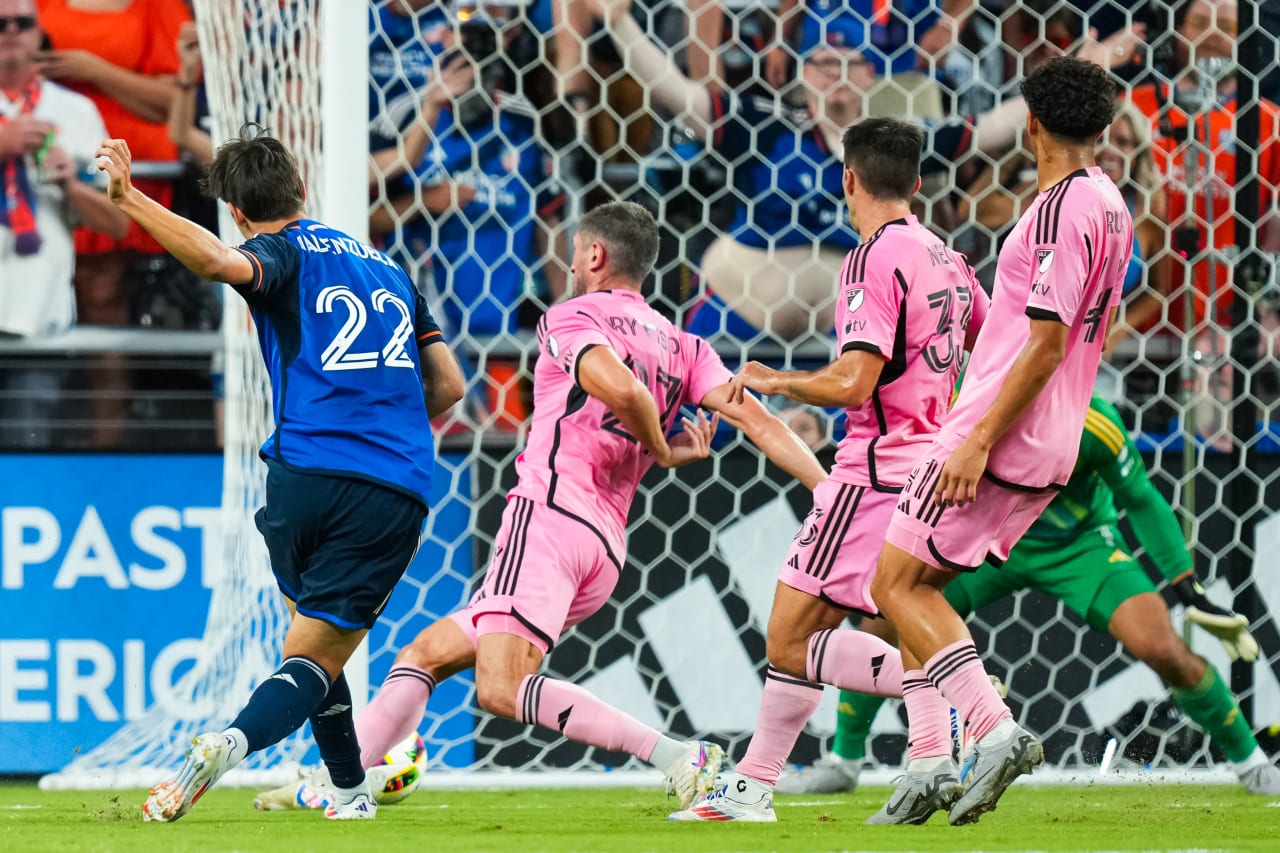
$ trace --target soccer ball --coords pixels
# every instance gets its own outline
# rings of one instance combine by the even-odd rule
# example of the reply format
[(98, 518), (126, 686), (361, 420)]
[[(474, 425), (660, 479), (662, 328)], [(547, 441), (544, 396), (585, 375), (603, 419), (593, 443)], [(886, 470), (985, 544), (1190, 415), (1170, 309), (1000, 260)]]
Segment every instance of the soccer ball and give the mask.
[(426, 747), (422, 736), (416, 732), (391, 748), (383, 757), (378, 766), (384, 768), (385, 780), (381, 791), (377, 796), (378, 804), (385, 805), (400, 802), (411, 794), (420, 784), (426, 761)]

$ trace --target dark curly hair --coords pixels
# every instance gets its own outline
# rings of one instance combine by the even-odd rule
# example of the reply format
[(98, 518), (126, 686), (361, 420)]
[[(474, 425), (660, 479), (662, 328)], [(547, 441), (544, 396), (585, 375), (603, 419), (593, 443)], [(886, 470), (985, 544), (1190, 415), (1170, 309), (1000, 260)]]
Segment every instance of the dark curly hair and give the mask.
[(1092, 63), (1070, 57), (1059, 57), (1047, 62), (1028, 75), (1020, 86), (1031, 114), (1052, 135), (1081, 144), (1089, 144), (1112, 123), (1117, 107), (1118, 85), (1109, 72)]

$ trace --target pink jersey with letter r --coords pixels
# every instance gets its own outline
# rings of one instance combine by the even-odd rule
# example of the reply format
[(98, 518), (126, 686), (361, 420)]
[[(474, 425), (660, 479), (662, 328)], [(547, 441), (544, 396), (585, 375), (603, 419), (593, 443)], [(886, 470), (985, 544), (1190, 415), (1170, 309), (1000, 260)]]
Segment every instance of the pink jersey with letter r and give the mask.
[(584, 353), (597, 346), (610, 347), (648, 389), (657, 403), (664, 429), (670, 431), (683, 404), (698, 405), (706, 394), (732, 377), (709, 344), (677, 328), (648, 305), (640, 293), (624, 290), (587, 293), (551, 307), (538, 324), (539, 358), (534, 371), (534, 413), (526, 448), (516, 461), (519, 481), (510, 497), (524, 497), (584, 523), (604, 539), (619, 569), (625, 554), (625, 521), (638, 484), (654, 460), (602, 402), (588, 395), (578, 384), (578, 363)]
[(992, 405), (1031, 332), (1028, 319), (1058, 321), (1069, 327), (1065, 357), (1042, 391), (991, 449), (986, 475), (996, 484), (1027, 490), (1057, 488), (1066, 483), (1075, 465), (1081, 432), (1094, 385), (1112, 308), (1118, 304), (1133, 242), (1133, 224), (1125, 202), (1113, 182), (1095, 166), (1078, 170), (1038, 196), (1020, 218), (1000, 251), (989, 317), (976, 342), (959, 397), (939, 436), (939, 443), (954, 450)]
[(871, 398), (859, 406), (846, 408), (846, 435), (839, 445), (832, 480), (887, 491), (900, 490), (923, 451), (936, 435), (947, 413), (962, 360), (968, 327), (984, 325), (989, 300), (976, 281), (964, 257), (952, 251), (912, 215), (883, 225), (869, 240), (848, 254), (841, 270), (835, 322), (841, 354), (857, 349), (877, 354), (886, 360)]

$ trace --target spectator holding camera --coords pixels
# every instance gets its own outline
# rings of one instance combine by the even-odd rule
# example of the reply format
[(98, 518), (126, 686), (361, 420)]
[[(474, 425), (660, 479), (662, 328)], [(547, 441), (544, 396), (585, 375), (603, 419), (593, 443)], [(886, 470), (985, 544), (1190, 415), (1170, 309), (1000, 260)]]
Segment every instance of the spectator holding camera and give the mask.
[[(106, 133), (99, 112), (89, 100), (41, 76), (35, 58), (42, 40), (35, 0), (0, 0), (0, 337), (38, 337), (64, 332), (74, 324), (75, 304), (72, 283), (75, 265), (72, 228), (77, 222), (112, 239), (124, 236), (128, 223), (93, 182), (97, 173), (91, 170), (94, 153)], [(46, 422), (58, 393), (58, 376), (38, 370), (12, 370), (0, 379), (12, 401), (4, 419), (22, 426), (4, 442), (8, 445), (43, 446), (49, 442)]]
[[(834, 316), (834, 282), (846, 253), (857, 244), (857, 235), (841, 215), (841, 133), (865, 114), (865, 96), (877, 79), (869, 60), (854, 46), (862, 32), (838, 20), (826, 28), (822, 39), (803, 44), (800, 77), (807, 100), (804, 110), (785, 110), (774, 100), (715, 93), (685, 77), (628, 14), (629, 0), (588, 0), (629, 61), (627, 70), (647, 88), (653, 101), (676, 114), (732, 172), (737, 207), (729, 232), (713, 241), (701, 260), (702, 276), (710, 292), (739, 316), (726, 317), (722, 328), (695, 328), (701, 334), (729, 331), (742, 324), (788, 343), (830, 332)], [(1026, 113), (1021, 99), (1015, 99), (972, 121), (939, 125), (930, 131), (924, 172), (942, 171), (971, 150), (1002, 151), (1013, 145)]]

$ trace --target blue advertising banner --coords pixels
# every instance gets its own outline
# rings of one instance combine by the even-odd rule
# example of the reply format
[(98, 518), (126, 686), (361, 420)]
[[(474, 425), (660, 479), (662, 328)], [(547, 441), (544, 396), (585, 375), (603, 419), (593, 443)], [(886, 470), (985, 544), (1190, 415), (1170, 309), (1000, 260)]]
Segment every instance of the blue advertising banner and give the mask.
[[(78, 753), (92, 748), (155, 702), (173, 701), (172, 688), (198, 653), (221, 554), (216, 534), (221, 494), (222, 458), (217, 455), (0, 455), (0, 773), (43, 773), (61, 768)], [(464, 600), (472, 568), (469, 503), (444, 472), (438, 478), (432, 534), (408, 572), (411, 582), (393, 596), (379, 628), (371, 635), (371, 687), (379, 684), (399, 644), (410, 640), (425, 611), (444, 614)], [(470, 720), (459, 714), (460, 729), (437, 733), (451, 745), (448, 764), (470, 760)], [(457, 704), (466, 693), (462, 682), (439, 699)], [(461, 458), (441, 461), (456, 466)]]

